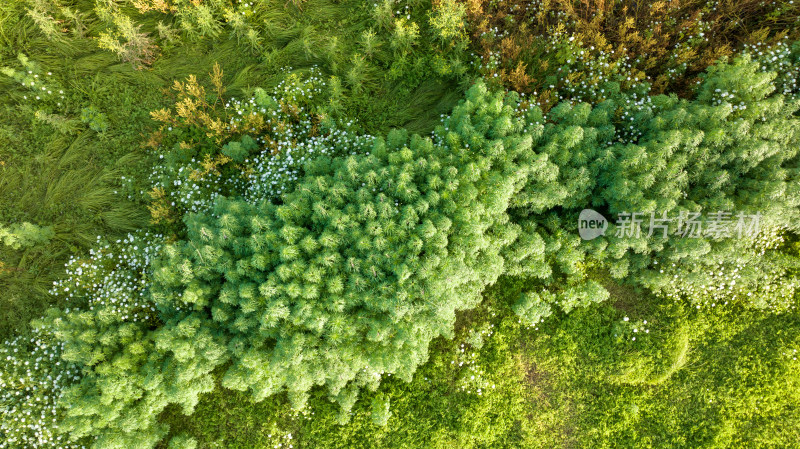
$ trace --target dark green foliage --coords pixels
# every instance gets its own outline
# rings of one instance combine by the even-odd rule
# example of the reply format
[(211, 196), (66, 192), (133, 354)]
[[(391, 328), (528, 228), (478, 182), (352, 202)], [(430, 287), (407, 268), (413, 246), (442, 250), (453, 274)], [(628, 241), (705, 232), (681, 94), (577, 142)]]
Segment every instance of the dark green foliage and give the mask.
[(106, 115), (93, 106), (82, 108), (81, 113), (81, 121), (89, 125), (89, 128), (97, 132), (105, 132), (108, 128), (109, 124)]
[(234, 141), (227, 144), (222, 148), (222, 154), (223, 154), (229, 157), (235, 162), (243, 162), (246, 157), (252, 152), (258, 148), (256, 143), (251, 136), (243, 136), (239, 142)]
[[(145, 78), (131, 79), (114, 71), (112, 59), (86, 58), (86, 47), (50, 48), (60, 56), (36, 52), (27, 57), (18, 58), (17, 52), (38, 39), (27, 38), (24, 45), (15, 45), (13, 54), (8, 47), (0, 45), (0, 65), (8, 68), (0, 78), (0, 212), (3, 224), (26, 221), (52, 227), (54, 235), (49, 243), (26, 249), (15, 250), (0, 246), (0, 260), (4, 265), (0, 272), (0, 333), (5, 338), (17, 331), (24, 331), (31, 319), (40, 317), (48, 306), (63, 303), (47, 293), (53, 282), (63, 276), (66, 257), (88, 250), (100, 233), (112, 238), (146, 224), (146, 217), (141, 208), (116, 193), (122, 175), (143, 169), (141, 154), (136, 153), (148, 111), (131, 111), (132, 104), (146, 107), (159, 104), (161, 93), (146, 88)], [(109, 125), (103, 140), (80, 124), (81, 109), (91, 104), (106, 112)], [(18, 27), (5, 28), (9, 21), (3, 21), (4, 38), (17, 38)], [(66, 88), (76, 84), (84, 87), (80, 89)], [(4, 4), (0, 9), (10, 8), (15, 5)]]
[[(47, 294), (49, 288), (64, 272), (63, 266), (69, 254), (85, 250), (95, 242), (98, 234), (107, 233), (112, 236), (124, 231), (129, 231), (147, 222), (140, 209), (115, 195), (114, 184), (122, 174), (119, 166), (104, 168), (93, 151), (95, 144), (88, 136), (91, 132), (80, 133), (76, 136), (63, 136), (56, 134), (47, 125), (36, 124), (24, 127), (30, 131), (13, 137), (10, 147), (0, 148), (0, 159), (7, 162), (0, 169), (0, 213), (4, 222), (33, 222), (52, 229), (53, 235), (48, 241), (31, 247), (16, 249), (0, 244), (0, 304), (0, 335), (9, 336), (14, 329), (23, 330), (31, 319), (39, 317), (56, 300)], [(32, 117), (22, 120), (15, 114), (10, 114), (7, 119), (29, 123)], [(32, 154), (18, 150), (32, 147), (40, 148)], [(137, 158), (127, 157), (120, 160), (121, 166)]]

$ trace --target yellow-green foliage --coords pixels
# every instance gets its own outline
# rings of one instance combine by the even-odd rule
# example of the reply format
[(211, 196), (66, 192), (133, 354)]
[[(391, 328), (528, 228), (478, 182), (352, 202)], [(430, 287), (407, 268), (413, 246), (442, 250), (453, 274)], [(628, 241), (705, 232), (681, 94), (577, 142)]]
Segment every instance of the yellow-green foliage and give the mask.
[[(221, 389), (201, 399), (194, 416), (186, 417), (175, 407), (162, 415), (166, 421), (209, 447), (303, 447), (347, 449), (354, 447), (401, 447), (431, 449), (506, 447), (510, 448), (597, 447), (748, 447), (753, 441), (765, 447), (791, 447), (796, 438), (797, 416), (792, 405), (798, 400), (796, 372), (800, 347), (796, 314), (768, 318), (747, 310), (714, 311), (707, 315), (672, 305), (659, 305), (655, 297), (626, 291), (619, 285), (607, 285), (614, 293), (609, 302), (566, 315), (558, 314), (536, 327), (517, 322), (511, 308), (521, 292), (538, 288), (534, 281), (505, 277), (485, 292), (482, 305), (460, 315), (453, 340), (437, 339), (430, 358), (409, 384), (388, 376), (376, 392), (366, 392), (355, 402), (346, 425), (337, 421), (337, 406), (328, 401), (323, 390), (315, 392), (304, 412), (292, 412), (285, 397), (277, 396), (255, 403), (245, 394)], [(391, 399), (392, 414), (383, 428), (372, 423), (372, 401), (381, 397)]]
[(795, 312), (779, 316), (735, 308), (709, 310), (702, 312), (658, 303), (653, 297), (640, 296), (634, 311), (627, 310), (632, 304), (602, 305), (592, 310), (580, 310), (546, 323), (524, 335), (528, 342), (524, 356), (534, 375), (531, 387), (539, 406), (529, 415), (526, 442), (518, 447), (549, 448), (566, 443), (578, 447), (650, 447), (669, 448), (792, 447), (797, 439), (798, 417), (794, 405), (798, 400), (797, 354), (800, 348), (799, 315)]
[(135, 25), (129, 16), (115, 12), (111, 13), (113, 28), (109, 31), (105, 31), (101, 32), (98, 38), (98, 46), (103, 49), (109, 50), (115, 53), (123, 60), (131, 63), (137, 67), (152, 64), (155, 54), (155, 46), (147, 33), (141, 31), (141, 25)]
[(455, 0), (440, 0), (434, 3), (429, 20), (432, 27), (437, 37), (443, 42), (452, 45), (457, 45), (467, 38), (465, 23), (466, 15), (466, 7)]
[(40, 227), (25, 221), (24, 223), (7, 226), (0, 225), (0, 242), (16, 250), (26, 247), (30, 247), (40, 244), (47, 244), (54, 234), (51, 227)]

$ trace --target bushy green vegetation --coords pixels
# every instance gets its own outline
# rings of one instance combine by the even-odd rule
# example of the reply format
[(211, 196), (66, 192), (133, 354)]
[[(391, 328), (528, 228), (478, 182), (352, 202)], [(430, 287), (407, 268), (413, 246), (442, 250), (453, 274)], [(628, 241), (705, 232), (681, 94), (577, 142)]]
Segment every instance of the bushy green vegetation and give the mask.
[[(253, 403), (248, 395), (215, 393), (203, 399), (189, 420), (178, 411), (165, 415), (175, 426), (188, 427), (202, 445), (210, 447), (290, 447), (300, 448), (399, 447), (439, 448), (452, 447), (559, 447), (566, 445), (601, 447), (786, 447), (792, 445), (797, 433), (781, 425), (798, 419), (794, 410), (798, 344), (797, 323), (797, 313), (772, 316), (737, 308), (701, 312), (678, 303), (660, 303), (659, 298), (608, 285), (614, 292), (607, 303), (566, 314), (559, 312), (537, 327), (519, 323), (511, 308), (518, 295), (538, 287), (535, 281), (505, 278), (487, 291), (482, 305), (460, 318), (453, 340), (439, 340), (433, 345), (431, 359), (417, 371), (411, 384), (388, 377), (375, 393), (367, 392), (354, 404), (348, 424), (337, 423), (338, 406), (330, 402), (322, 391), (312, 395), (305, 413), (292, 412), (284, 395)], [(379, 395), (390, 398), (392, 415), (384, 428), (372, 423), (372, 400)], [(750, 346), (745, 342), (752, 337), (757, 344)]]
[[(486, 1), (231, 1), (145, 0), (103, 1), (17, 0), (0, 4), (0, 330), (0, 448), (247, 448), (790, 447), (798, 440), (797, 384), (800, 186), (797, 7), (788, 2), (603, 3)], [(588, 207), (610, 220), (606, 233), (588, 241), (578, 236), (578, 214)], [(687, 213), (704, 213), (699, 235), (687, 236)], [(644, 228), (659, 218), (673, 218), (651, 235)], [(712, 215), (727, 219), (733, 231), (721, 232)], [(640, 214), (641, 230), (622, 221)], [(750, 237), (754, 214), (762, 232)]]

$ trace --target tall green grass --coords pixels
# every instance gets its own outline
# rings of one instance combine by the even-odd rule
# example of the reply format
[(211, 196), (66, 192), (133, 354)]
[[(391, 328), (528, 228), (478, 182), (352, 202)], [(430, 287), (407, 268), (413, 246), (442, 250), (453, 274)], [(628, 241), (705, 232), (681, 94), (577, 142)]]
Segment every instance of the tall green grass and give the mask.
[(122, 156), (119, 167), (105, 163), (93, 153), (100, 149), (93, 142), (93, 131), (83, 131), (75, 137), (59, 135), (46, 124), (31, 123), (32, 136), (24, 134), (0, 148), (0, 159), (5, 163), (0, 170), (0, 216), (5, 224), (26, 221), (54, 227), (55, 236), (47, 246), (15, 250), (6, 246), (0, 246), (0, 258), (5, 268), (0, 274), (0, 336), (6, 337), (43, 312), (53, 302), (47, 292), (53, 281), (63, 274), (63, 265), (69, 254), (79, 254), (89, 248), (98, 235), (113, 235), (133, 230), (146, 224), (146, 218), (141, 209), (131, 202), (123, 201), (114, 192), (114, 185), (123, 172), (124, 165), (138, 162), (135, 156)]

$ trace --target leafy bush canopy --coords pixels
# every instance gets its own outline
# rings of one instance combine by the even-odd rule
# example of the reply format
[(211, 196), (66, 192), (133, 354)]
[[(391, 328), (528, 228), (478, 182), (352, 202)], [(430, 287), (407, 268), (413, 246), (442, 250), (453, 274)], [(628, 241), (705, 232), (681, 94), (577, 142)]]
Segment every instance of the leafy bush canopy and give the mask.
[(282, 197), (282, 205), (219, 199), (212, 214), (189, 216), (187, 241), (165, 249), (166, 258), (155, 267), (154, 300), (163, 311), (180, 309), (193, 314), (202, 312), (228, 333), (233, 362), (222, 383), (229, 388), (252, 390), (259, 399), (287, 388), (301, 408), (312, 385), (327, 385), (335, 397), (354, 379), (357, 385), (375, 384), (385, 372), (410, 378), (415, 368), (427, 358), (428, 343), (438, 335), (450, 335), (456, 311), (474, 307), (484, 286), (493, 282), (502, 271), (503, 261), (498, 251), (515, 238), (516, 230), (504, 213), (511, 194), (526, 172), (516, 169), (516, 160), (530, 153), (530, 139), (513, 126), (514, 105), (480, 87), (473, 88), (465, 101), (435, 134), (435, 141), (394, 132), (377, 141), (368, 155), (334, 159), (320, 157), (306, 165), (306, 173), (291, 193)]

